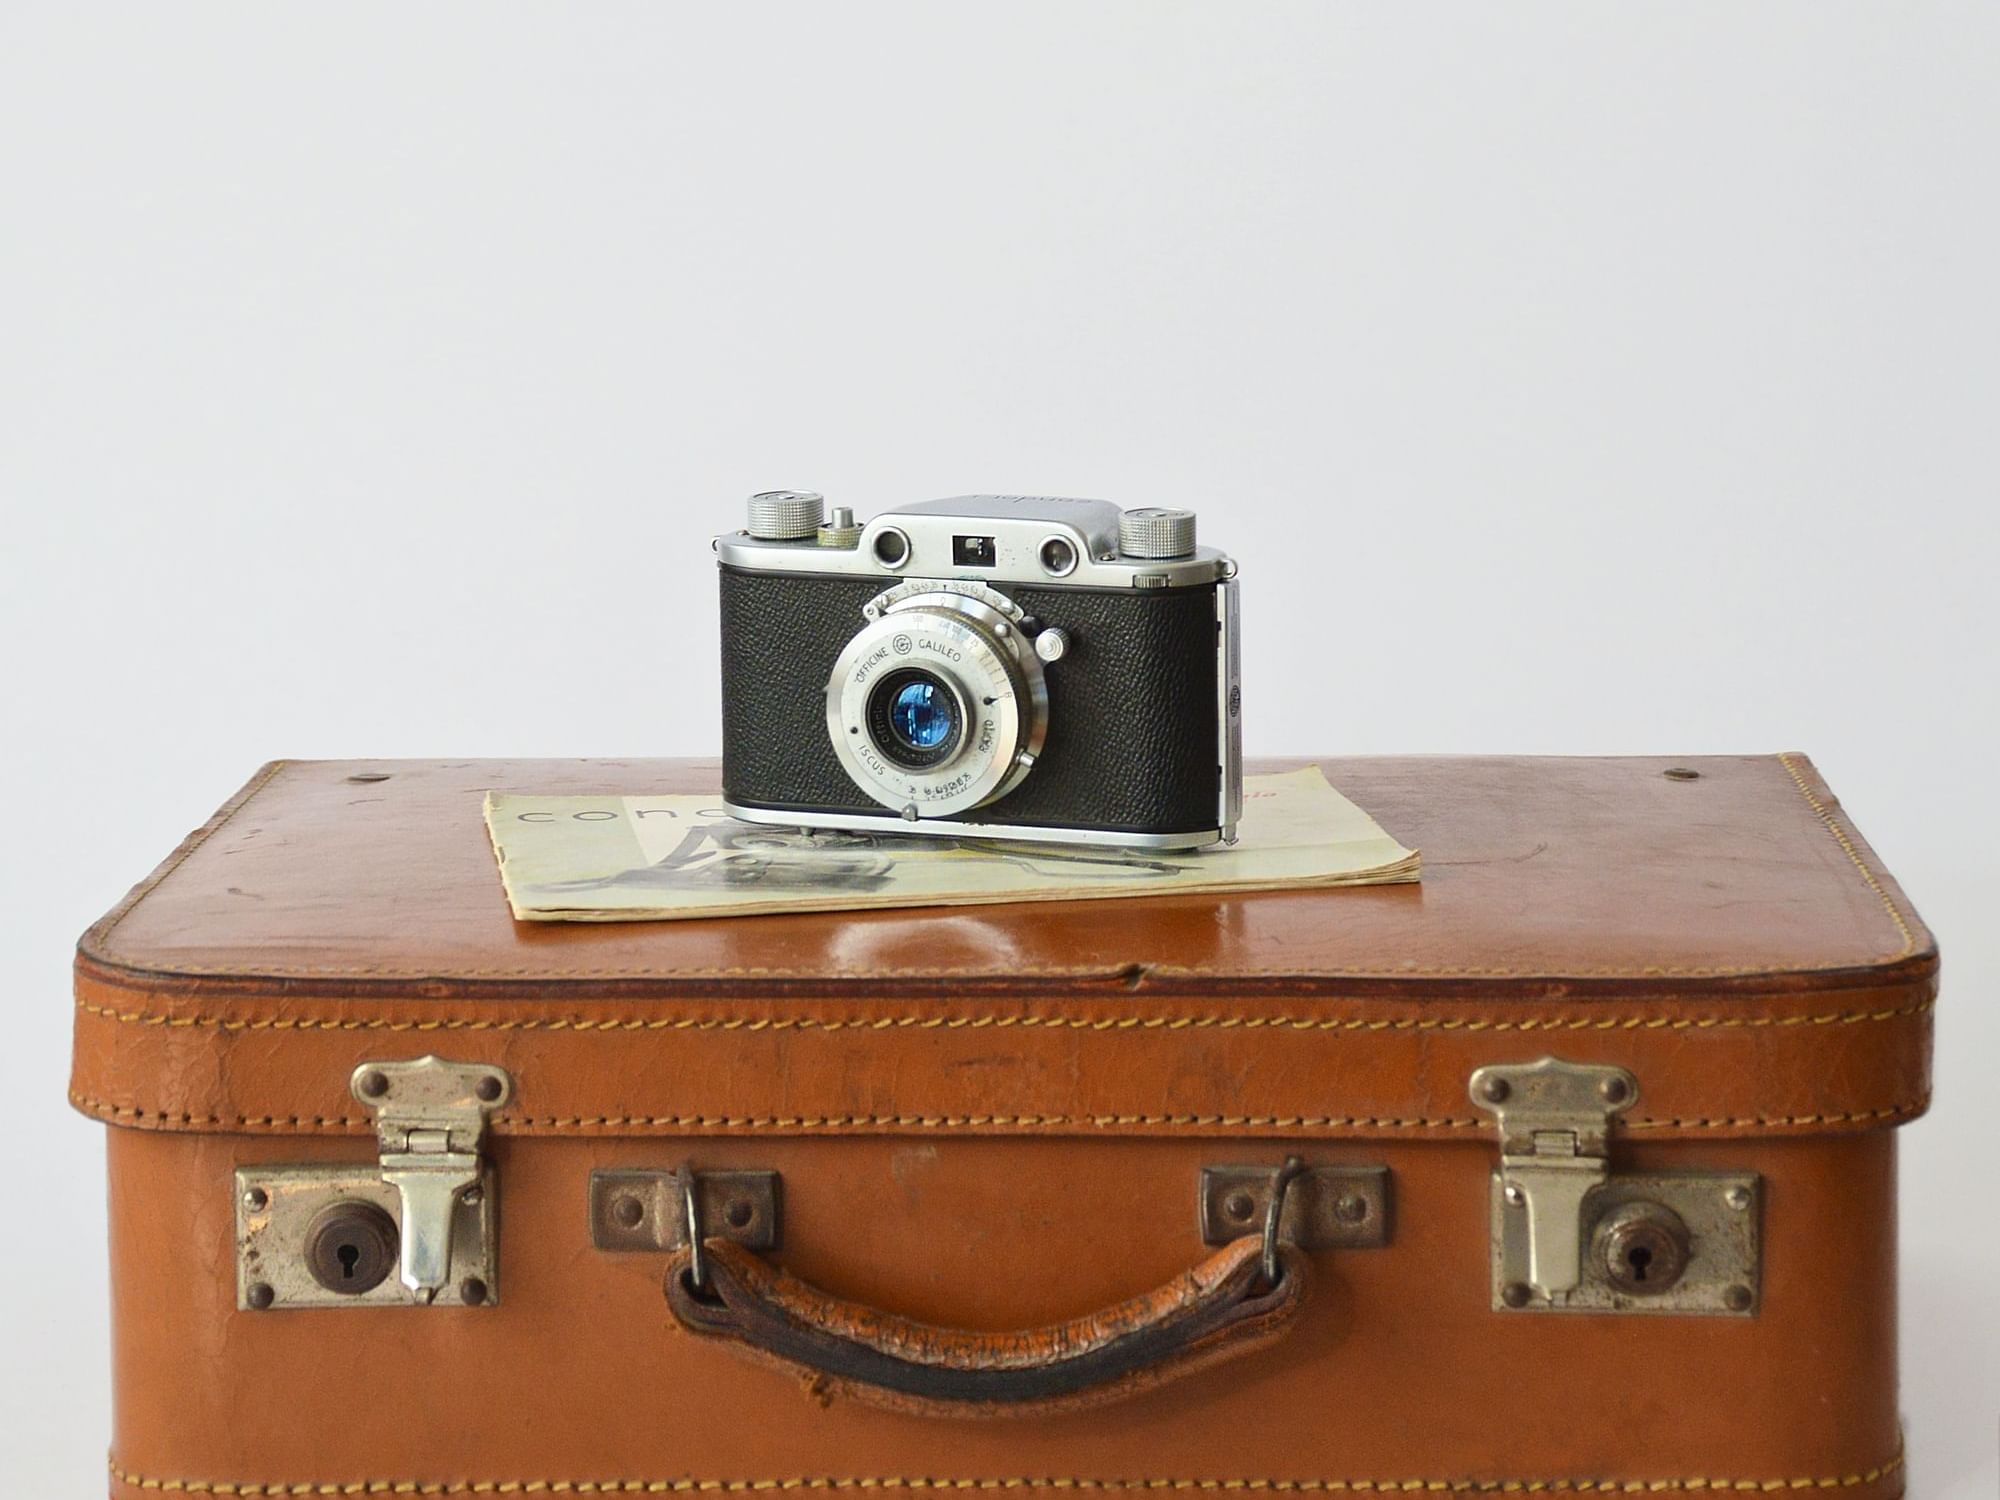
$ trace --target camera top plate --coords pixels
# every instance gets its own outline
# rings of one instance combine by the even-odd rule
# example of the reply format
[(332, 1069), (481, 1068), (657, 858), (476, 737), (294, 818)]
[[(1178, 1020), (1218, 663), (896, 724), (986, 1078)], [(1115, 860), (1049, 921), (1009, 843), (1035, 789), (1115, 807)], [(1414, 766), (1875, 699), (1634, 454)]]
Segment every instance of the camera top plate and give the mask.
[(1124, 589), (1205, 586), (1235, 576), (1236, 564), (1218, 549), (1198, 546), (1186, 557), (1166, 559), (1135, 557), (1119, 552), (1119, 507), (1110, 501), (1047, 496), (971, 495), (910, 505), (873, 517), (850, 543), (846, 534), (834, 545), (813, 536), (794, 540), (764, 540), (741, 530), (715, 538), (714, 549), (723, 565), (757, 571), (863, 576), (888, 580), (905, 577), (973, 579), (983, 583)]

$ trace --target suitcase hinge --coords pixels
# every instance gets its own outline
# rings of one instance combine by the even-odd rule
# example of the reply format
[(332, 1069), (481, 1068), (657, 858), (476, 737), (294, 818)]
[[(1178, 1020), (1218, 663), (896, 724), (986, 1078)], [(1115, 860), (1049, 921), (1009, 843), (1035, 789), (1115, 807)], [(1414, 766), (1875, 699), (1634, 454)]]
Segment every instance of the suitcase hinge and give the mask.
[(511, 1079), (503, 1070), (489, 1065), (452, 1063), (431, 1055), (410, 1062), (366, 1063), (355, 1069), (349, 1084), (355, 1098), (374, 1112), (382, 1180), (395, 1189), (401, 1202), (399, 1280), (418, 1302), (430, 1303), (450, 1276), (454, 1222), (460, 1201), (482, 1181), (481, 1145), (487, 1117), (511, 1096)]
[(1468, 1089), (1475, 1105), (1496, 1118), (1501, 1164), (1492, 1181), (1493, 1295), (1495, 1309), (1749, 1314), (1755, 1306), (1759, 1256), (1758, 1201), (1760, 1180), (1756, 1174), (1697, 1172), (1612, 1173), (1609, 1149), (1616, 1121), (1640, 1098), (1637, 1078), (1619, 1066), (1578, 1064), (1545, 1056), (1532, 1064), (1484, 1066), (1472, 1072)]

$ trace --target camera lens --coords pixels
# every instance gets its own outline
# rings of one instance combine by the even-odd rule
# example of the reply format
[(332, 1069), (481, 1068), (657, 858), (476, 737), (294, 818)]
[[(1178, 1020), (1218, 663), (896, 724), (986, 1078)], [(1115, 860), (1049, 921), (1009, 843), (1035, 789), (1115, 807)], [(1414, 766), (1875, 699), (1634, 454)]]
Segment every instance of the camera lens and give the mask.
[(899, 740), (914, 750), (927, 751), (935, 748), (948, 738), (953, 729), (953, 713), (936, 684), (926, 681), (911, 681), (900, 688), (890, 703), (889, 718), (891, 729)]
[(878, 596), (833, 666), (826, 685), (826, 732), (842, 768), (867, 798), (908, 820), (955, 817), (1004, 796), (1028, 776), (1042, 747), (1048, 709), (1042, 657), (1037, 655), (1022, 607), (975, 582), (912, 581)]
[(956, 750), (961, 734), (961, 716), (957, 700), (951, 689), (929, 672), (909, 668), (888, 674), (870, 696), (868, 719), (872, 738), (886, 756), (911, 770), (935, 766), (949, 759)]

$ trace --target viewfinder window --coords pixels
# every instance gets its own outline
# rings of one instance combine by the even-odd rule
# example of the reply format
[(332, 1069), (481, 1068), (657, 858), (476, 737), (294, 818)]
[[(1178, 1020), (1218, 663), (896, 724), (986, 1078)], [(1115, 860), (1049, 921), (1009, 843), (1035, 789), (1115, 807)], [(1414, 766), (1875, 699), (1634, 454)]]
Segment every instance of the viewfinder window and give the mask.
[(963, 567), (993, 567), (996, 559), (994, 537), (988, 536), (968, 535), (953, 537), (953, 560), (955, 565)]

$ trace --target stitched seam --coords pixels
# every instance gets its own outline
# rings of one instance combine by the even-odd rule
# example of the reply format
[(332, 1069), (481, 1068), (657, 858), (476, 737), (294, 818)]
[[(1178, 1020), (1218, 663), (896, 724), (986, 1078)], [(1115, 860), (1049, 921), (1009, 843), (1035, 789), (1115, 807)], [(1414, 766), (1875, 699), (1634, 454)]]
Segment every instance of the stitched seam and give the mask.
[[(1481, 1129), (1484, 1121), (1468, 1117), (1377, 1117), (1106, 1113), (1102, 1114), (863, 1114), (774, 1116), (687, 1115), (498, 1117), (495, 1125), (519, 1128), (602, 1128), (639, 1126), (724, 1129), (835, 1130), (869, 1127), (944, 1129), (1083, 1127), (1108, 1128), (1141, 1125), (1291, 1129), (1366, 1128), (1422, 1130)], [(73, 1092), (69, 1101), (82, 1112), (108, 1119), (153, 1120), (165, 1125), (253, 1128), (364, 1127), (366, 1120), (343, 1116), (207, 1116), (122, 1106)], [(1631, 1129), (1718, 1129), (1864, 1123), (1920, 1114), (1928, 1099), (1912, 1102), (1869, 1111), (1769, 1117), (1651, 1119), (1623, 1122)]]
[[(1774, 960), (1759, 964), (1680, 968), (1663, 966), (1575, 968), (1556, 975), (1542, 969), (1470, 966), (1344, 968), (1331, 977), (1604, 978), (1725, 978), (1782, 972), (1802, 973), (1850, 969), (1909, 957), (1916, 947), (1915, 932), (1869, 868), (1831, 810), (1815, 796), (1787, 751), (1775, 759), (1881, 904), (1903, 938), (1901, 950), (1870, 960), (1813, 964)], [(131, 965), (151, 972), (215, 976), (242, 975), (263, 977), (376, 976), (439, 978), (631, 978), (654, 979), (751, 978), (827, 978), (818, 972), (749, 966), (699, 969), (617, 968), (547, 969), (525, 968), (463, 968), (418, 975), (408, 970), (362, 965), (308, 965), (285, 967), (267, 965), (179, 964), (135, 958)], [(97, 937), (97, 951), (111, 962), (110, 938), (127, 916), (214, 835), (229, 825), (289, 762), (277, 761), (245, 789), (229, 814), (187, 844), (131, 898)], [(1254, 966), (1213, 967), (1156, 965), (1147, 969), (1152, 976), (1308, 977), (1291, 968)], [(993, 977), (990, 970), (957, 968), (871, 969), (869, 978), (920, 978)], [(1118, 977), (1115, 969), (1055, 966), (1026, 971), (1031, 978)]]
[(446, 1017), (418, 1020), (281, 1017), (248, 1019), (121, 1010), (77, 999), (79, 1012), (118, 1023), (171, 1028), (212, 1028), (228, 1031), (560, 1031), (612, 1033), (642, 1031), (862, 1031), (1027, 1028), (1105, 1032), (1196, 1029), (1319, 1032), (1461, 1031), (1476, 1032), (1690, 1030), (1779, 1028), (1880, 1022), (1925, 1014), (1934, 1009), (1934, 999), (1899, 1008), (1834, 1012), (1799, 1016), (1617, 1017), (1533, 1017), (1505, 1020), (1420, 1017), (1376, 1020), (1329, 1017), (1199, 1015), (1165, 1016), (1156, 1014), (1097, 1017), (989, 1014), (955, 1017), (914, 1014), (849, 1018), (787, 1017), (685, 1017), (473, 1019)]
[(1894, 901), (1864, 860), (1832, 810), (1824, 804), (1812, 790), (1797, 767), (1790, 752), (1778, 755), (1778, 760), (1808, 804), (1879, 902), (1903, 939), (1898, 953), (1888, 957), (1897, 959), (1908, 956), (1916, 946), (1915, 934)]
[(129, 1487), (163, 1492), (242, 1497), (342, 1496), (388, 1494), (428, 1496), (530, 1494), (575, 1494), (596, 1495), (809, 1490), (978, 1491), (1040, 1488), (1085, 1491), (1266, 1491), (1282, 1493), (1403, 1493), (1410, 1492), (1623, 1494), (1709, 1492), (1775, 1492), (1793, 1490), (1854, 1488), (1876, 1482), (1900, 1470), (1905, 1460), (1900, 1453), (1877, 1467), (1842, 1475), (1757, 1480), (1698, 1477), (1651, 1480), (1559, 1479), (1454, 1480), (1437, 1478), (1385, 1479), (1168, 1478), (837, 1476), (747, 1479), (441, 1481), (381, 1480), (323, 1483), (269, 1483), (166, 1479), (129, 1472), (110, 1462), (111, 1477)]

